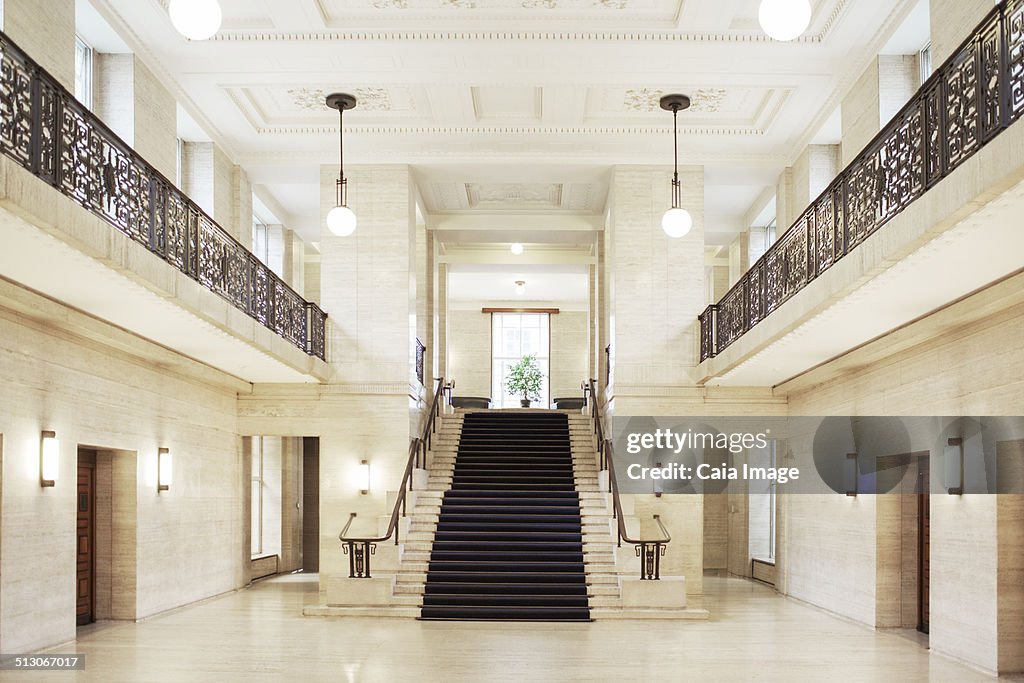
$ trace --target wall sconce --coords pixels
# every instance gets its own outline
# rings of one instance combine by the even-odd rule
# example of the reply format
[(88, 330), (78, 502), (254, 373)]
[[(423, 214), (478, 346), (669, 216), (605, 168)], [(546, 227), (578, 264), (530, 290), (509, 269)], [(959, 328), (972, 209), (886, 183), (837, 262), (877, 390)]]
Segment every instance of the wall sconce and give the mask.
[(158, 477), (157, 488), (158, 492), (164, 491), (168, 491), (172, 481), (172, 472), (173, 458), (168, 448), (158, 448)]
[(360, 488), (360, 493), (364, 495), (368, 494), (370, 487), (370, 466), (367, 460), (362, 460), (359, 467), (358, 480)]
[(964, 462), (963, 451), (963, 444), (961, 438), (948, 438), (948, 445), (944, 447), (944, 462), (945, 484), (950, 495), (963, 495), (963, 466)]
[(41, 487), (54, 487), (59, 473), (59, 463), (60, 445), (58, 440), (54, 431), (41, 431), (40, 459), (40, 483)]
[(844, 470), (844, 483), (846, 491), (846, 495), (850, 497), (856, 497), (858, 493), (859, 474), (858, 469), (858, 453), (851, 453), (846, 455), (846, 460)]

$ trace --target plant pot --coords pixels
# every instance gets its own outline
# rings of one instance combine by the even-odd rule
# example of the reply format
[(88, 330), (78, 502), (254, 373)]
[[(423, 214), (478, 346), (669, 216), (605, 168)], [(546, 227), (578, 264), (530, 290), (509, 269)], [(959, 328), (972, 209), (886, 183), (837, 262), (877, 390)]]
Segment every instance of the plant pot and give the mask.
[(531, 403), (531, 400), (527, 399), (521, 399), (520, 403), (522, 408), (529, 408)]

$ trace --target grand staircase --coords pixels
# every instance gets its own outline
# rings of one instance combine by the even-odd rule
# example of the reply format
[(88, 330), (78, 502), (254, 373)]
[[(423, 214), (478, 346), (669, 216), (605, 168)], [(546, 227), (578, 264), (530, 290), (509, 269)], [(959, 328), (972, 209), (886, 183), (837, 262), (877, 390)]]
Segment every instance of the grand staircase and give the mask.
[(591, 621), (587, 575), (584, 561), (583, 518), (571, 445), (568, 415), (563, 413), (535, 411), (485, 411), (465, 414), (452, 472), (451, 488), (443, 494), (428, 564), (420, 618), (432, 620), (494, 620)]

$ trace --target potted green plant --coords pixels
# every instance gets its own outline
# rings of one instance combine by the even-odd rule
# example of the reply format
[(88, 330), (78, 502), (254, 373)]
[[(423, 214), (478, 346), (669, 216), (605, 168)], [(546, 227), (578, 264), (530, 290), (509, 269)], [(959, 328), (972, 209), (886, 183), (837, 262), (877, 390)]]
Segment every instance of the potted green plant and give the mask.
[(535, 355), (527, 354), (521, 358), (519, 362), (510, 368), (509, 374), (506, 380), (506, 386), (509, 393), (521, 396), (521, 406), (525, 408), (530, 407), (531, 400), (539, 400), (540, 392), (543, 379), (543, 375), (537, 363)]

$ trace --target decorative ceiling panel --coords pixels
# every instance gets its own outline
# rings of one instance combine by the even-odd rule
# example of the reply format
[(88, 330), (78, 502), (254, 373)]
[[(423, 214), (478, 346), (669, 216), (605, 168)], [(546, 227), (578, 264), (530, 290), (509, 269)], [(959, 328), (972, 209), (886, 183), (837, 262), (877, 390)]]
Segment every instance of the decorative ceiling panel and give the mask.
[(691, 97), (691, 107), (679, 115), (680, 127), (725, 127), (760, 131), (771, 124), (778, 107), (771, 106), (787, 95), (788, 91), (769, 87), (731, 86), (727, 88), (686, 86), (662, 87), (643, 86), (639, 87), (595, 87), (588, 90), (586, 113), (587, 123), (605, 124), (615, 121), (625, 125), (637, 125), (641, 119), (648, 123), (671, 121), (670, 115), (660, 108), (659, 100), (665, 94), (681, 92)]
[(562, 208), (562, 193), (563, 185), (559, 183), (465, 183), (465, 189), (470, 208), (481, 210), (497, 211), (508, 210), (558, 210)]
[(420, 118), (431, 115), (423, 89), (401, 86), (376, 87), (368, 86), (354, 87), (275, 84), (225, 87), (231, 98), (255, 128), (261, 130), (276, 127), (323, 125), (336, 124), (336, 113), (325, 105), (326, 94), (339, 91), (351, 93), (358, 99), (357, 109), (347, 115), (346, 120), (353, 116), (364, 122), (376, 120), (385, 121), (406, 120), (412, 117)]
[(539, 121), (542, 114), (542, 88), (527, 86), (481, 86), (472, 88), (472, 100), (477, 121), (482, 123), (487, 122), (513, 120), (521, 122), (530, 121)]

